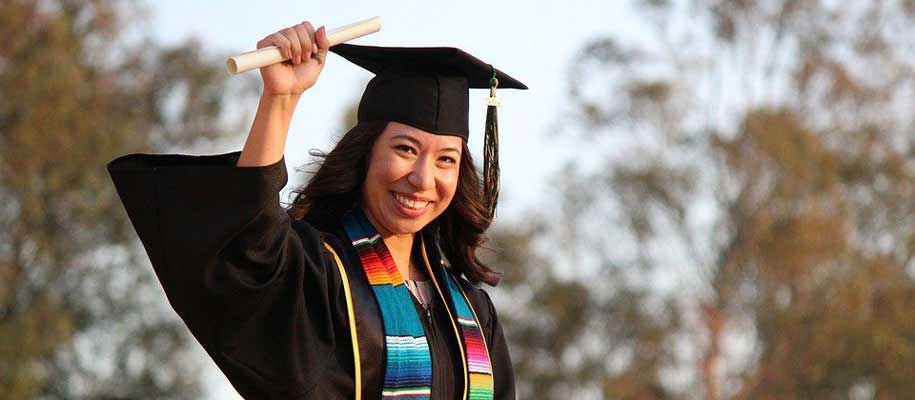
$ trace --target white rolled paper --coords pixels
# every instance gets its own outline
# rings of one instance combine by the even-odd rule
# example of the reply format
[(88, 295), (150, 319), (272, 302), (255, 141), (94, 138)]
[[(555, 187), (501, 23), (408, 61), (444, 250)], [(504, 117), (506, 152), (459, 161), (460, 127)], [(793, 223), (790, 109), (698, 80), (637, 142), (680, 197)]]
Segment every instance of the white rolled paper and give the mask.
[[(276, 46), (269, 46), (263, 48), (230, 57), (226, 60), (226, 69), (231, 74), (237, 74), (281, 62), (287, 60)], [(381, 18), (377, 17), (370, 18), (332, 29), (327, 31), (327, 36), (331, 46), (335, 45), (360, 37), (377, 32), (381, 29)]]

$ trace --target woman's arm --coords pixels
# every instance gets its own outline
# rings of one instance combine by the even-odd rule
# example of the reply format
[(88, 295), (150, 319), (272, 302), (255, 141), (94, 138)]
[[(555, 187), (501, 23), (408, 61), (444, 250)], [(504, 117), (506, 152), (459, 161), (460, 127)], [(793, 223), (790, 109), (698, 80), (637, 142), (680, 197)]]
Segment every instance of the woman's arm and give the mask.
[(283, 157), (288, 129), (297, 103), (303, 92), (314, 85), (322, 69), (330, 44), (323, 26), (315, 31), (309, 21), (300, 24), (281, 30), (259, 41), (257, 47), (277, 46), (283, 55), (289, 57), (287, 61), (261, 68), (260, 73), (264, 84), (264, 88), (253, 123), (237, 165), (243, 167), (272, 165)]
[(288, 130), (294, 110), (300, 95), (273, 95), (265, 94), (261, 96), (256, 114), (242, 152), (238, 160), (237, 166), (264, 166), (274, 164), (283, 157)]

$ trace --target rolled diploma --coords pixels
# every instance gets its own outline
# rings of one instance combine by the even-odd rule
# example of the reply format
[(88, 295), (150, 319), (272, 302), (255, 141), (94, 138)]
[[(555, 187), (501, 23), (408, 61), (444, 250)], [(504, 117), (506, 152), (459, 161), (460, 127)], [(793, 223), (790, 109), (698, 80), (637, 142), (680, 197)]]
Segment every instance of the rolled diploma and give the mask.
[[(263, 48), (230, 57), (226, 60), (226, 67), (228, 72), (233, 75), (284, 61), (289, 58), (284, 58), (279, 49), (275, 46), (269, 46)], [(381, 27), (381, 20), (378, 16), (371, 18), (359, 21), (327, 31), (327, 36), (331, 46), (332, 46), (379, 31)]]

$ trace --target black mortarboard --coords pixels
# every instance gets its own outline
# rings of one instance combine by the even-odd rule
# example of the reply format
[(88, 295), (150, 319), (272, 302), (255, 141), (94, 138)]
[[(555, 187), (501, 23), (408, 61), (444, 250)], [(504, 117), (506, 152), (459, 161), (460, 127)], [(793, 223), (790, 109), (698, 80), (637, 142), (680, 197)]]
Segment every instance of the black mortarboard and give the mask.
[(500, 88), (528, 89), (524, 84), (457, 48), (439, 47), (422, 48), (365, 46), (340, 44), (329, 49), (335, 53), (377, 75), (368, 83), (359, 105), (358, 121), (378, 120), (397, 121), (434, 133), (458, 136), (467, 140), (469, 133), (468, 122), (469, 88), (488, 89), (494, 72)]
[(432, 133), (457, 136), (467, 140), (469, 135), (469, 89), (490, 89), (490, 99), (488, 103), (484, 157), (484, 187), (490, 215), (493, 219), (498, 195), (498, 130), (496, 120), (496, 109), (495, 88), (528, 89), (524, 84), (484, 62), (457, 48), (441, 47), (382, 47), (339, 44), (329, 50), (377, 75), (367, 85), (359, 105), (357, 116), (358, 122), (380, 120), (401, 122)]

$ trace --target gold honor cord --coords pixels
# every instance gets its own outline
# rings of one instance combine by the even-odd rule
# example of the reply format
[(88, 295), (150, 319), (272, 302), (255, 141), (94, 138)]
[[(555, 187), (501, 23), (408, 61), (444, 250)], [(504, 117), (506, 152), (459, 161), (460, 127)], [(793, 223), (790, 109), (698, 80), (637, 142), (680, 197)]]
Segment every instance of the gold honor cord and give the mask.
[(462, 399), (467, 399), (469, 387), (469, 372), (467, 359), (464, 348), (455, 318), (455, 314), (452, 313), (444, 294), (438, 283), (428, 259), (425, 246), (425, 240), (421, 236), (421, 250), (424, 262), (430, 277), (437, 292), (442, 300), (444, 307), (448, 313), (458, 346), (462, 361), (463, 371), (463, 392)]
[(324, 246), (333, 256), (336, 262), (342, 278), (345, 297), (347, 303), (347, 307), (353, 352), (354, 363), (355, 400), (361, 400), (361, 368), (360, 355), (353, 302), (348, 276), (339, 257), (332, 247), (325, 242)]

